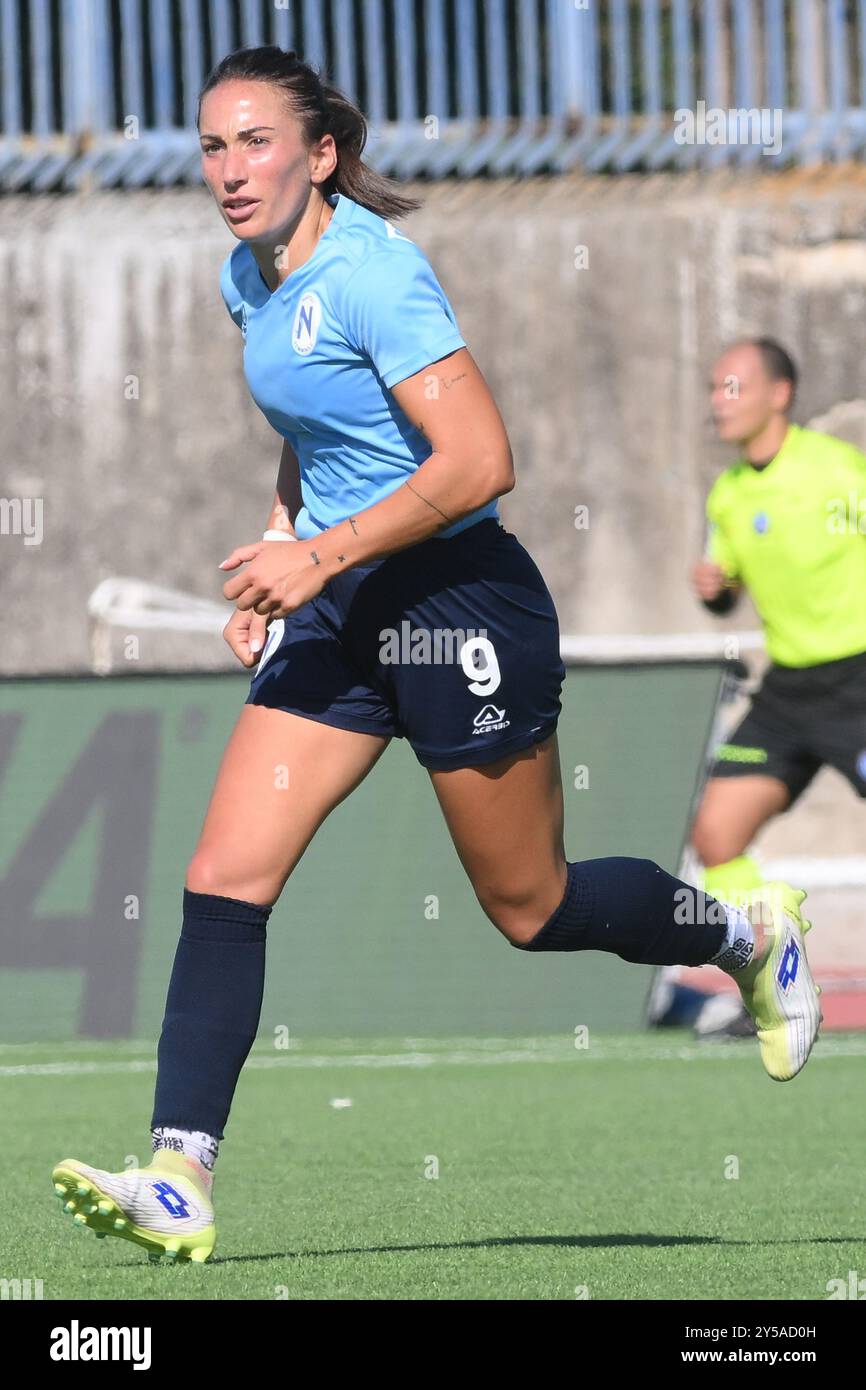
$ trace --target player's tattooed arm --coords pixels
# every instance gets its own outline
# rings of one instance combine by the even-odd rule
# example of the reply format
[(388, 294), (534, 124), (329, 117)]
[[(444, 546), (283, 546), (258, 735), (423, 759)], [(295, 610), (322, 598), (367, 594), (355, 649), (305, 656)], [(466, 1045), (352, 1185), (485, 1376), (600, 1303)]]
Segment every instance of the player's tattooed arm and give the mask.
[(390, 554), (434, 536), (514, 488), (513, 460), (504, 425), (486, 382), (467, 349), (461, 348), (390, 388), (391, 394), (405, 417), (427, 441), (431, 450), (405, 481), (381, 501), (335, 525), (316, 538), (316, 559), (330, 574)]
[(447, 516), (445, 512), (429, 499), (424, 496), (412, 483), (407, 480), (405, 486), (413, 492), (425, 502), (436, 511), (437, 511), (444, 520), (446, 526), (454, 523), (455, 518)]

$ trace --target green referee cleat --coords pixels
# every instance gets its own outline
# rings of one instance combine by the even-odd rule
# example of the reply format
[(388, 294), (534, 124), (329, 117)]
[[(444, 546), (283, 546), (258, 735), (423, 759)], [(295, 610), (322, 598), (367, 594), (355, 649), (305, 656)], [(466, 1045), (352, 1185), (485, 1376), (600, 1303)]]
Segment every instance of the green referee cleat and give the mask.
[(149, 1166), (112, 1173), (69, 1158), (56, 1166), (52, 1173), (55, 1195), (61, 1200), (62, 1208), (79, 1227), (93, 1229), (98, 1238), (113, 1235), (145, 1247), (152, 1263), (164, 1256), (173, 1262), (206, 1262), (210, 1257), (216, 1241), (213, 1205), (208, 1187), (197, 1171), (194, 1162), (178, 1153), (160, 1150)]
[(779, 1081), (790, 1080), (802, 1069), (808, 1059), (822, 1020), (818, 997), (820, 992), (812, 977), (807, 960), (804, 937), (812, 924), (801, 917), (799, 909), (806, 893), (778, 880), (747, 892), (741, 904), (755, 925), (760, 923), (764, 932), (763, 948), (757, 958), (743, 969), (729, 972), (740, 990), (744, 1004), (756, 1025), (763, 1064), (770, 1077)]

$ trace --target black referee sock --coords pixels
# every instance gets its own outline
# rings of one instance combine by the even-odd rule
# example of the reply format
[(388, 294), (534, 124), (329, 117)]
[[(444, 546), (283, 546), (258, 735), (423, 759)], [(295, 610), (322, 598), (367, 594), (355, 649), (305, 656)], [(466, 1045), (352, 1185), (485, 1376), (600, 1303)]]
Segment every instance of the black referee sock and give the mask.
[(719, 952), (727, 936), (727, 915), (722, 904), (695, 888), (675, 878), (648, 859), (613, 857), (569, 863), (566, 889), (559, 907), (528, 943), (514, 943), (524, 950), (543, 951), (601, 950), (613, 953), (630, 962), (663, 965), (697, 965), (706, 963)]
[(175, 956), (158, 1050), (158, 1071), (151, 1129), (163, 1126), (204, 1133), (222, 1139), (237, 1080), (256, 1035), (261, 1010), (265, 973), (266, 924), (272, 909), (236, 899), (183, 890), (183, 925)]

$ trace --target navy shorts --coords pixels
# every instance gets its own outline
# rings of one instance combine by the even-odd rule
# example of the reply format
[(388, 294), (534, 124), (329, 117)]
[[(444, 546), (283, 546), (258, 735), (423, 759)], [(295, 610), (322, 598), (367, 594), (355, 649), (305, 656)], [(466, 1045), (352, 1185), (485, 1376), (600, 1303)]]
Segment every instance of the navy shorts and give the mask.
[(554, 732), (561, 709), (560, 693), (565, 673), (559, 650), (559, 624), (554, 604), (540, 571), (519, 541), (494, 518), (486, 518), (447, 538), (432, 538), (370, 564), (355, 567), (330, 579), (320, 594), (284, 619), (274, 620), (246, 702), (280, 709), (350, 731), (407, 738), (422, 766), (440, 770), (485, 764), (544, 740)]

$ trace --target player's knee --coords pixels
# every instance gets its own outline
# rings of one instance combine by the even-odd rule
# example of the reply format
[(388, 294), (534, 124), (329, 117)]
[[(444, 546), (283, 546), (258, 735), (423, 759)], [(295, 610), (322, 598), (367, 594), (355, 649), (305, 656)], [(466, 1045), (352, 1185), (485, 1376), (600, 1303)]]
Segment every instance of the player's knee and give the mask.
[(188, 864), (185, 879), (185, 887), (192, 892), (230, 896), (224, 892), (225, 873), (216, 856), (207, 848), (199, 847), (194, 853)]
[(696, 821), (692, 831), (691, 842), (695, 852), (706, 868), (727, 862), (742, 852), (742, 848), (730, 830), (716, 820), (699, 816)]
[(544, 924), (550, 914), (548, 905), (537, 890), (488, 889), (477, 895), (487, 916), (512, 945), (521, 946), (533, 939)]
[(265, 876), (257, 875), (246, 870), (234, 869), (225, 857), (207, 845), (200, 845), (193, 854), (187, 867), (185, 886), (192, 892), (232, 898), (265, 906), (273, 905), (279, 889)]

